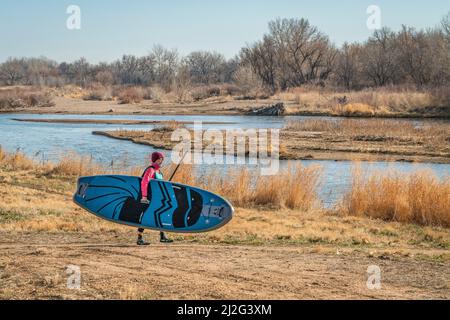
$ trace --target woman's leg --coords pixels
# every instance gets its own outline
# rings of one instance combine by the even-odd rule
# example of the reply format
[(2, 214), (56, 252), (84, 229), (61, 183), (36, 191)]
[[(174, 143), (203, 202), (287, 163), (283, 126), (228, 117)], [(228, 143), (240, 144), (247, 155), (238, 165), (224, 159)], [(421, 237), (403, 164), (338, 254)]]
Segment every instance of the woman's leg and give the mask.
[(138, 231), (138, 235), (137, 244), (140, 245), (149, 245), (149, 243), (145, 242), (143, 238), (144, 229), (143, 228), (139, 228)]
[(167, 243), (171, 243), (174, 241), (166, 237), (165, 233), (164, 232), (160, 232), (160, 242)]

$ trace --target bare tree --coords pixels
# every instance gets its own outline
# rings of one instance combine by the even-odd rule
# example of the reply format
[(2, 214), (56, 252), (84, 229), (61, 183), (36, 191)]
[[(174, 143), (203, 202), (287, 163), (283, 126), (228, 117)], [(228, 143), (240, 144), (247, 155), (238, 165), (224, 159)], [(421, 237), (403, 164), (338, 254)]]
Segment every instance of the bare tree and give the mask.
[(68, 69), (67, 72), (69, 76), (69, 80), (70, 79), (75, 83), (79, 85), (84, 87), (88, 85), (91, 79), (92, 74), (91, 73), (91, 67), (90, 65), (84, 57), (83, 57), (68, 65)]
[(442, 29), (446, 37), (446, 38), (450, 40), (450, 12), (448, 12), (447, 15), (444, 16), (441, 22)]
[(255, 73), (259, 75), (265, 85), (273, 91), (298, 86), (309, 83), (319, 83), (325, 81), (329, 77), (333, 70), (337, 51), (331, 44), (327, 36), (318, 31), (316, 27), (311, 26), (306, 19), (278, 19), (269, 23), (269, 34), (265, 35), (263, 40), (245, 48), (242, 53), (243, 61), (251, 65)]
[(0, 78), (5, 84), (10, 86), (20, 84), (23, 79), (24, 79), (26, 75), (25, 64), (23, 59), (15, 59), (10, 58), (7, 61), (0, 65)]
[(310, 25), (309, 21), (305, 19), (278, 19), (269, 23), (270, 37), (273, 39), (276, 46), (279, 68), (283, 77), (281, 85), (283, 89), (288, 86), (298, 86), (320, 80), (325, 80), (331, 72), (336, 52), (330, 43), (328, 37), (323, 34), (315, 27)]
[(347, 89), (351, 89), (358, 86), (358, 80), (360, 69), (360, 57), (361, 49), (360, 45), (356, 44), (352, 44), (344, 43), (343, 48), (339, 51), (336, 63), (336, 71), (335, 71), (338, 84), (343, 86)]
[(185, 64), (181, 64), (178, 69), (177, 72), (175, 79), (173, 88), (177, 97), (178, 102), (183, 102), (187, 99), (191, 85), (191, 78), (190, 71), (187, 65)]
[(445, 36), (441, 30), (434, 29), (427, 32), (427, 36), (429, 39), (430, 52), (432, 52), (428, 58), (431, 66), (431, 84), (435, 86), (441, 86), (450, 83), (450, 49), (449, 45)]
[(223, 55), (213, 52), (201, 51), (197, 51), (189, 54), (185, 59), (185, 64), (189, 71), (191, 78), (194, 83), (203, 84), (219, 83), (224, 81), (223, 74), (225, 67), (226, 61)]
[(116, 76), (121, 84), (147, 85), (155, 80), (155, 60), (153, 56), (147, 56), (139, 58), (132, 55), (124, 55), (121, 60), (116, 62), (114, 65), (114, 72)]
[(250, 93), (252, 90), (256, 89), (261, 88), (263, 84), (262, 84), (260, 79), (257, 74), (254, 73), (252, 68), (250, 66), (242, 65), (241, 65), (234, 74), (233, 76), (233, 80), (238, 87), (246, 94)]
[(23, 64), (24, 62), (25, 76), (24, 83), (30, 85), (47, 85), (54, 81), (58, 76), (57, 63), (46, 58), (42, 57), (43, 58), (36, 58), (24, 59)]
[(414, 29), (403, 26), (397, 37), (399, 53), (398, 62), (398, 67), (402, 68), (405, 74), (408, 75), (417, 86), (421, 86), (429, 84), (432, 78), (433, 68), (433, 62), (431, 58), (432, 54), (430, 39), (427, 34), (423, 31), (418, 32)]
[(178, 53), (176, 49), (170, 50), (165, 48), (157, 44), (153, 49), (150, 55), (151, 58), (154, 62), (155, 82), (159, 84), (164, 90), (169, 91), (171, 90), (176, 74), (178, 66)]
[(365, 62), (363, 66), (365, 74), (372, 83), (377, 86), (382, 86), (394, 83), (398, 73), (397, 56), (397, 52), (395, 46), (395, 33), (384, 27), (383, 29), (375, 31), (373, 35), (365, 45), (362, 51), (363, 59)]
[(237, 72), (241, 64), (241, 62), (239, 56), (235, 56), (235, 57), (226, 61), (223, 67), (222, 73), (220, 77), (221, 82), (230, 83), (232, 83), (234, 78), (235, 73)]
[(241, 58), (244, 64), (250, 65), (254, 73), (258, 75), (262, 79), (263, 85), (267, 88), (273, 93), (277, 90), (278, 87), (276, 79), (277, 67), (277, 59), (275, 46), (273, 41), (269, 36), (264, 36), (263, 40), (252, 45), (242, 49), (241, 54)]

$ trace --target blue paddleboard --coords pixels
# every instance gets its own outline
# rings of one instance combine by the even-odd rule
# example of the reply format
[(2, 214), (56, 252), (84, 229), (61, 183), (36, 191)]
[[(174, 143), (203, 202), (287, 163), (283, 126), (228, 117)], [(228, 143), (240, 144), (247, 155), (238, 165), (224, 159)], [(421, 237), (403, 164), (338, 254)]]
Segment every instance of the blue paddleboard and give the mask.
[(97, 216), (113, 222), (141, 228), (180, 233), (195, 233), (206, 232), (220, 228), (229, 222), (233, 218), (234, 209), (228, 201), (217, 195), (201, 189), (176, 183), (160, 180), (150, 180), (148, 191), (148, 197), (150, 204), (140, 204), (141, 192), (140, 188), (141, 178), (129, 176), (106, 175), (104, 176), (83, 177), (78, 180), (77, 190), (73, 198), (75, 203), (84, 209)]

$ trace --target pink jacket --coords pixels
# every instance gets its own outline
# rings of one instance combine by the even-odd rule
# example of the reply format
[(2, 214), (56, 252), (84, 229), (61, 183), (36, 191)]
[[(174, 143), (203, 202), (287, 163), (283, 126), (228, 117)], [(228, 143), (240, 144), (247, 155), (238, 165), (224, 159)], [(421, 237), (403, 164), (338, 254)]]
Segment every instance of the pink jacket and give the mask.
[(159, 164), (153, 163), (144, 173), (142, 177), (141, 186), (142, 197), (147, 197), (148, 193), (148, 187), (150, 180), (155, 178), (156, 171), (157, 172), (160, 168)]

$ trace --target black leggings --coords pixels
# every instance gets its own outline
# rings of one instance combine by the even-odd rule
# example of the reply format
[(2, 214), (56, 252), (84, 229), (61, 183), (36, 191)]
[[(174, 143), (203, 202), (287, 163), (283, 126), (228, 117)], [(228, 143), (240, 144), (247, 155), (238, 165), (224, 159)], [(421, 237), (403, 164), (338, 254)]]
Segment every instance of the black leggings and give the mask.
[[(139, 235), (140, 237), (142, 234), (145, 230), (146, 229), (140, 228), (138, 229)], [(161, 231), (160, 234), (161, 238), (162, 237), (164, 236), (164, 232)]]

